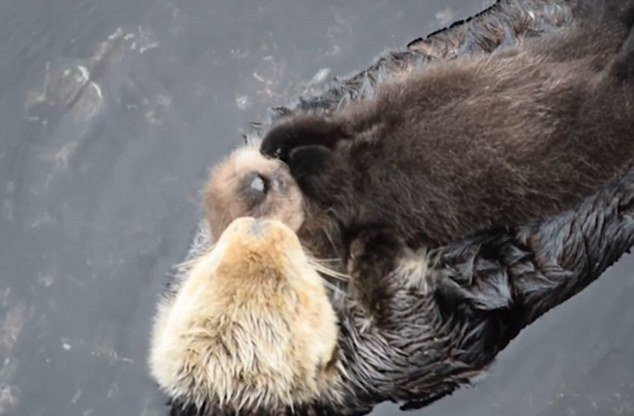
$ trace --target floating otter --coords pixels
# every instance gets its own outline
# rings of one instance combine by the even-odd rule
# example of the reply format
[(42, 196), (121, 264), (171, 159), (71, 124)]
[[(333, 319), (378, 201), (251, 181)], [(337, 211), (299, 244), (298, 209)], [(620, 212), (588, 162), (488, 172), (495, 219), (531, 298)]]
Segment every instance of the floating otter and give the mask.
[[(220, 379), (208, 371), (210, 363), (231, 364), (221, 360), (186, 361), (187, 354), (196, 355), (208, 346), (204, 342), (170, 356), (159, 345), (174, 346), (185, 339), (177, 329), (179, 324), (211, 322), (200, 297), (180, 295), (200, 283), (200, 293), (214, 295), (215, 288), (203, 284), (213, 282), (218, 272), (213, 259), (232, 258), (233, 264), (222, 272), (243, 282), (252, 274), (233, 274), (234, 269), (243, 270), (251, 265), (278, 264), (289, 247), (297, 253), (299, 267), (280, 267), (273, 273), (278, 281), (287, 282), (296, 278), (285, 273), (305, 270), (309, 260), (298, 253), (287, 228), (272, 220), (267, 227), (261, 227), (261, 221), (241, 220), (225, 229), (232, 215), (218, 222), (216, 229), (225, 231), (214, 249), (210, 241), (197, 247), (198, 260), (190, 263), (159, 309), (152, 354), (153, 373), (173, 399), (173, 415), (298, 414), (363, 414), (375, 404), (388, 399), (404, 403), (406, 407), (419, 407), (447, 394), (482, 371), (519, 330), (543, 313), (585, 287), (634, 243), (634, 177), (632, 173), (620, 182), (591, 197), (574, 211), (566, 212), (534, 225), (481, 234), (453, 245), (438, 248), (423, 256), (407, 248), (398, 236), (373, 227), (357, 232), (345, 249), (355, 255), (348, 263), (351, 289), (346, 297), (328, 296), (328, 302), (339, 318), (336, 347), (329, 343), (333, 320), (325, 319), (307, 339), (319, 339), (325, 347), (304, 373), (292, 372), (296, 377), (278, 379), (275, 372), (269, 372), (262, 389), (256, 389), (258, 378), (245, 378), (243, 362), (225, 366)], [(257, 193), (268, 180), (257, 168), (243, 177), (240, 168), (235, 183), (246, 196), (242, 201), (255, 205), (237, 205), (236, 213), (249, 214), (261, 206), (263, 215), (270, 218), (276, 204), (266, 206), (268, 193)], [(264, 241), (271, 242), (279, 239), (289, 243), (249, 246), (255, 226)], [(218, 387), (227, 378), (239, 386), (231, 400), (221, 398), (229, 390)], [(291, 368), (296, 361), (292, 348), (285, 351), (287, 359), (274, 369)], [(268, 252), (265, 262), (253, 261), (257, 256), (230, 256), (226, 253)], [(207, 326), (188, 326), (200, 340), (206, 339)], [(248, 307), (253, 300), (235, 296), (230, 306)], [(319, 221), (307, 214), (297, 232)], [(268, 291), (254, 299), (276, 299), (279, 292)], [(244, 331), (255, 346), (260, 337), (257, 331)], [(267, 373), (267, 366), (253, 366), (256, 374)], [(273, 321), (276, 316), (258, 311), (256, 315)], [(164, 326), (166, 316), (177, 317), (170, 322), (174, 327)], [(227, 316), (224, 308), (211, 317)], [(328, 308), (315, 307), (326, 317)], [(260, 274), (267, 267), (249, 269)], [(266, 328), (280, 328), (266, 320)], [(187, 311), (180, 318), (176, 313), (179, 309)], [(234, 333), (223, 333), (229, 341)], [(294, 344), (281, 342), (277, 346)]]
[[(193, 256), (159, 305), (153, 336), (150, 363), (153, 376), (172, 399), (172, 416), (248, 415), (357, 415), (369, 412), (375, 404), (387, 400), (403, 402), (405, 408), (417, 408), (446, 395), (484, 370), (500, 350), (524, 327), (552, 307), (582, 290), (634, 244), (634, 172), (591, 197), (577, 208), (533, 225), (487, 233), (431, 251), (424, 257), (408, 250), (395, 241), (386, 245), (386, 236), (370, 233), (353, 241), (348, 294), (344, 297), (328, 291), (313, 262), (306, 256), (293, 230), (276, 219), (236, 218), (214, 242), (207, 231), (201, 235), (208, 240), (196, 245)], [(376, 245), (383, 249), (378, 257)]]
[(375, 98), (358, 102), (327, 115), (299, 112), (281, 119), (264, 137), (262, 152), (286, 161), (304, 196), (309, 216), (320, 219), (321, 243), (313, 242), (320, 234), (310, 235), (311, 248), (334, 243), (333, 251), (338, 258), (346, 255), (346, 244), (360, 229), (390, 229), (414, 247), (434, 247), (490, 227), (518, 225), (571, 208), (600, 186), (625, 174), (634, 162), (634, 114), (630, 105), (634, 100), (634, 39), (632, 10), (608, 10), (601, 21), (581, 21), (576, 27), (491, 54), (440, 62), (382, 85)]

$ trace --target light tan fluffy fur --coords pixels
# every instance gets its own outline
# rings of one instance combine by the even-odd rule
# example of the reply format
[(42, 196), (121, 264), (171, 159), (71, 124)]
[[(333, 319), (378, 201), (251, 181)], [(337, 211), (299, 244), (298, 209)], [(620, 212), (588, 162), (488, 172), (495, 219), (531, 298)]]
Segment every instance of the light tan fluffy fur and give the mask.
[(278, 220), (238, 218), (229, 225), (211, 251), (198, 259), (175, 296), (161, 303), (155, 323), (150, 360), (151, 372), (160, 385), (171, 397), (182, 398), (199, 405), (210, 398), (222, 405), (242, 409), (253, 409), (262, 406), (270, 408), (305, 403), (318, 395), (331, 381), (333, 374), (331, 363), (337, 342), (337, 320), (319, 275), (309, 263), (293, 230)]
[[(259, 150), (259, 142), (254, 142), (235, 151), (215, 168), (211, 173), (210, 177), (203, 190), (203, 203), (213, 236), (218, 236), (236, 218), (243, 216), (251, 216), (261, 218), (272, 218), (282, 221), (294, 231), (298, 231), (304, 220), (303, 200), (301, 192), (285, 164), (279, 160), (264, 157)], [(254, 206), (250, 206), (244, 192), (244, 177), (251, 172), (256, 172), (271, 182), (275, 181), (278, 186), (269, 188), (264, 200)]]

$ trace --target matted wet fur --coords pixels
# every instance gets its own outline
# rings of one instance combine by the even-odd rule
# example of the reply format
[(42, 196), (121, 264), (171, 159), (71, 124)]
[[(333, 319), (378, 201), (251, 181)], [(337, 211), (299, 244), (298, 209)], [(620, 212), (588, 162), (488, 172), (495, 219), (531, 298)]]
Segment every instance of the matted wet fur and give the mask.
[(327, 233), (312, 232), (303, 240), (320, 250), (334, 244), (334, 253), (345, 257), (348, 244), (360, 230), (390, 230), (416, 248), (422, 245), (434, 247), (484, 229), (519, 225), (572, 207), (597, 188), (627, 172), (634, 160), (634, 78), (631, 70), (634, 60), (631, 10), (605, 16), (603, 22), (580, 22), (573, 28), (488, 55), (461, 58), (431, 65), (422, 73), (413, 73), (382, 84), (375, 98), (348, 105), (344, 110), (325, 115), (298, 112), (277, 122), (264, 138), (262, 152), (286, 161), (304, 196), (309, 217), (318, 218), (319, 229)]

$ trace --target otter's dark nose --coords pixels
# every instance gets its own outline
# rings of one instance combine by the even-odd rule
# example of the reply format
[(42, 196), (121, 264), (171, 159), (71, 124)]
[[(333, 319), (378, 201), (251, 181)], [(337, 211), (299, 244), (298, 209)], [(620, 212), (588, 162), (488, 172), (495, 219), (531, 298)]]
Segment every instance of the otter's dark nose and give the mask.
[(255, 204), (262, 202), (265, 198), (270, 186), (268, 179), (259, 173), (257, 172), (251, 172), (245, 176), (243, 184), (243, 193), (245, 197), (250, 203)]

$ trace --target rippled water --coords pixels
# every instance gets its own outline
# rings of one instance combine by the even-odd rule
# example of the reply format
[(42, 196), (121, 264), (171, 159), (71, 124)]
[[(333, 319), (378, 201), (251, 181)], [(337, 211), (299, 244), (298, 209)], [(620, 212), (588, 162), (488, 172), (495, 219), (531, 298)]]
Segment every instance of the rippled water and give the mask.
[[(240, 133), (250, 122), (262, 119), (268, 106), (279, 104), (336, 76), (362, 69), (383, 49), (394, 47), (483, 8), (483, 0), (407, 1), (366, 0), (316, 2), (285, 0), (270, 1), (116, 0), (1, 0), (0, 5), (0, 415), (166, 415), (165, 400), (147, 375), (146, 356), (150, 327), (157, 297), (175, 263), (183, 258), (199, 216), (198, 193), (208, 168), (240, 141)], [(467, 416), (514, 415), (587, 415), (634, 414), (634, 299), (633, 258), (629, 256), (587, 291), (534, 324), (503, 352), (485, 380), (415, 414)], [(394, 406), (381, 406), (376, 415), (398, 414)]]

